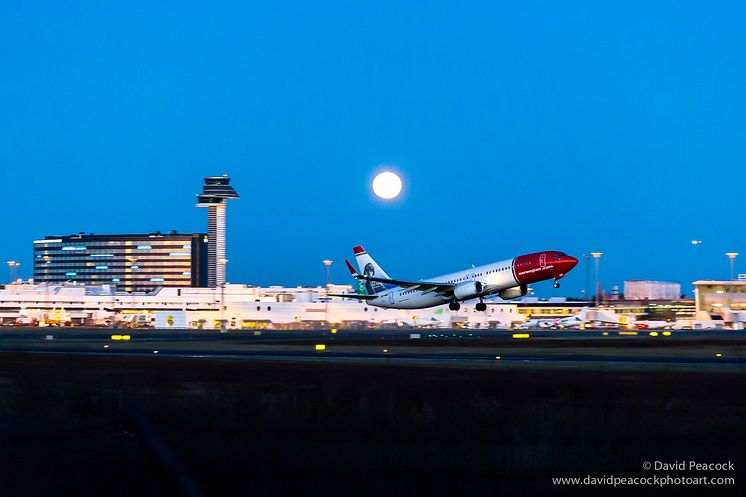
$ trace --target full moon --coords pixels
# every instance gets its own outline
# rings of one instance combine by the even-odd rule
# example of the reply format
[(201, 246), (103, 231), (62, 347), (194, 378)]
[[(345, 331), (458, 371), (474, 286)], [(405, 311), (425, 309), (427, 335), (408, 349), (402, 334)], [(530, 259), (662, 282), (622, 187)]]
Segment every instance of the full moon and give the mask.
[(378, 174), (373, 180), (372, 187), (375, 194), (382, 199), (392, 199), (398, 196), (402, 189), (402, 182), (399, 176), (392, 172), (387, 171)]

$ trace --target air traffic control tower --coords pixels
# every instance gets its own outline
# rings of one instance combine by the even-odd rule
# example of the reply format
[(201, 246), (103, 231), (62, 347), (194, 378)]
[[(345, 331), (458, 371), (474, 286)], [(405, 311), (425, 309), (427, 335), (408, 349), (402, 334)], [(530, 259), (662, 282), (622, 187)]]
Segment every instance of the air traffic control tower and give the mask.
[(230, 185), (230, 179), (227, 175), (204, 178), (203, 192), (197, 195), (198, 200), (196, 206), (208, 208), (208, 287), (213, 288), (224, 286), (226, 278), (226, 204), (227, 200), (238, 198), (238, 194)]

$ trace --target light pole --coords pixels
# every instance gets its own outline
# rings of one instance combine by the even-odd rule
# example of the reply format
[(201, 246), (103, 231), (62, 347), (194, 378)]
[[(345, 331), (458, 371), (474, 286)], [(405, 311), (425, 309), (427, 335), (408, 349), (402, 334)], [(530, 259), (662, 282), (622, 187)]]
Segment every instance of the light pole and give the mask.
[(330, 269), (333, 261), (328, 259), (322, 261), (326, 269), (326, 288), (325, 311), (325, 319), (327, 326), (331, 326), (329, 324), (328, 312), (329, 298), (328, 296), (330, 287)]
[(220, 332), (223, 333), (227, 332), (225, 320), (224, 315), (225, 308), (226, 308), (224, 300), (225, 298), (225, 267), (229, 261), (225, 258), (217, 259), (217, 263), (219, 268), (217, 274), (222, 274), (223, 276), (220, 282)]
[(590, 276), (590, 260), (591, 256), (588, 252), (584, 254), (585, 262), (585, 283), (583, 291), (585, 300), (588, 301), (590, 300), (589, 296)]
[(599, 278), (599, 265), (600, 259), (603, 254), (602, 252), (591, 252), (590, 255), (594, 258), (595, 264), (595, 275), (596, 297), (596, 307), (600, 306), (601, 298), (601, 294)]
[(731, 281), (735, 279), (734, 276), (734, 268), (735, 258), (740, 254), (737, 252), (729, 252), (725, 254), (730, 260), (730, 279)]
[(9, 269), (10, 282), (13, 283), (16, 281), (18, 268), (21, 264), (20, 262), (14, 261), (10, 260), (12, 261), (7, 261), (7, 262)]
[(327, 291), (328, 291), (330, 284), (330, 268), (333, 262), (332, 260), (324, 260), (322, 261), (326, 268), (326, 285)]

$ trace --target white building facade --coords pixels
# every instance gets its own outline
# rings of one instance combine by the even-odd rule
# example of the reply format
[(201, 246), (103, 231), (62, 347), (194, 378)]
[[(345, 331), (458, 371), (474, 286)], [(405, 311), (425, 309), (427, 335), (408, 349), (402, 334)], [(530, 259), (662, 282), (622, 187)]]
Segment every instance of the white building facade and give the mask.
[[(53, 285), (9, 285), (0, 292), (0, 321), (8, 325), (20, 319), (31, 320), (42, 324), (46, 322), (100, 325), (153, 325), (158, 328), (233, 329), (327, 327), (387, 327), (410, 326), (444, 327), (465, 326), (479, 328), (503, 327), (524, 321), (515, 304), (504, 303), (488, 306), (487, 312), (477, 312), (472, 304), (466, 304), (458, 311), (451, 311), (445, 306), (416, 310), (381, 309), (353, 300), (326, 297), (327, 290), (323, 288), (254, 287), (228, 284), (220, 288), (161, 288), (153, 292), (142, 294), (116, 292), (109, 286)], [(330, 285), (329, 293), (351, 291), (351, 287)]]
[(644, 280), (628, 280), (624, 282), (624, 298), (627, 300), (674, 300), (680, 298), (681, 294), (681, 285), (677, 282), (654, 281)]

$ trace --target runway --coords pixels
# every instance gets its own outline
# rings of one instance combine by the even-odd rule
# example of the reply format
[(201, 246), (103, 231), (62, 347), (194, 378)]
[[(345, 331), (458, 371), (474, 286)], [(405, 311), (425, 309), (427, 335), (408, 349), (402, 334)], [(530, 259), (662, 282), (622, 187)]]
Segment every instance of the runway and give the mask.
[(715, 367), (742, 367), (746, 365), (746, 333), (742, 331), (637, 331), (620, 330), (566, 331), (531, 330), (502, 331), (484, 330), (314, 330), (294, 331), (270, 330), (251, 332), (244, 331), (164, 330), (137, 329), (126, 330), (67, 328), (25, 329), (7, 328), (0, 331), (0, 352), (19, 352), (31, 354), (55, 354), (117, 356), (165, 356), (207, 360), (211, 359), (383, 363), (464, 365), (470, 367), (500, 367), (504, 364), (514, 362), (550, 365), (556, 363), (643, 365), (697, 365)]

